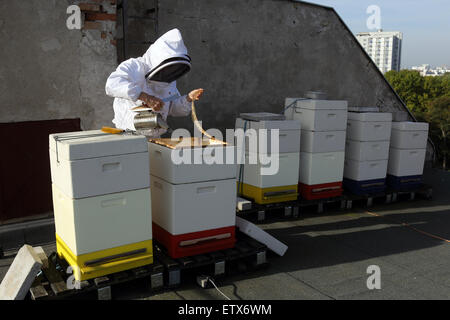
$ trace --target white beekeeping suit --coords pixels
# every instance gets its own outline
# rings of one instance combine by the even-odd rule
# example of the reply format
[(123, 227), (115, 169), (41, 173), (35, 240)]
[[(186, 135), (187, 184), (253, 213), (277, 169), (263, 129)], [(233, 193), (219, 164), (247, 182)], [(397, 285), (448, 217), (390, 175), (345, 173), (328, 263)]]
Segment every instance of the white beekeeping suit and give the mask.
[[(173, 29), (162, 36), (154, 43), (142, 57), (129, 59), (120, 64), (116, 71), (111, 74), (106, 83), (106, 94), (115, 98), (114, 103), (115, 117), (113, 121), (117, 128), (123, 129), (136, 130), (134, 123), (134, 118), (137, 113), (130, 109), (143, 105), (148, 105), (143, 97), (154, 97), (158, 100), (168, 100), (158, 112), (165, 121), (168, 115), (173, 116), (188, 116), (191, 111), (191, 101), (190, 96), (181, 96), (177, 88), (175, 80), (190, 71), (191, 61), (179, 30)], [(167, 131), (160, 128), (148, 130), (144, 134), (151, 137), (158, 137)]]

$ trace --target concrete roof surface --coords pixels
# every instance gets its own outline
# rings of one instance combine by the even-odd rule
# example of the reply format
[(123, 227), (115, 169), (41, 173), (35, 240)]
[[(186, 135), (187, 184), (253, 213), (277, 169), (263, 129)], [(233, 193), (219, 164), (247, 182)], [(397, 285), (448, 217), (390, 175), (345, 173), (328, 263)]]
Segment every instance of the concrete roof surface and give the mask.
[[(425, 176), (425, 182), (433, 186), (433, 200), (424, 200), (404, 201), (391, 204), (375, 204), (368, 213), (362, 206), (346, 211), (331, 211), (321, 214), (307, 213), (300, 220), (268, 223), (261, 226), (290, 247), (284, 258), (272, 254), (267, 255), (271, 266), (265, 269), (246, 273), (218, 280), (216, 283), (223, 292), (232, 299), (405, 299), (450, 299), (450, 243), (433, 237), (432, 235), (445, 239), (450, 239), (450, 172), (434, 169), (428, 169)], [(146, 299), (155, 300), (178, 299), (224, 299), (214, 288), (202, 289), (193, 283), (186, 283), (176, 290), (150, 295), (141, 284), (126, 285), (113, 289), (114, 299)], [(381, 271), (381, 290), (369, 290), (366, 285), (368, 275), (367, 268), (371, 265), (378, 265)], [(7, 253), (6, 257), (0, 260), (0, 279), (2, 279), (13, 259), (13, 255)], [(43, 246), (48, 254), (55, 249), (55, 244), (50, 243)], [(410, 227), (401, 224), (406, 222)]]

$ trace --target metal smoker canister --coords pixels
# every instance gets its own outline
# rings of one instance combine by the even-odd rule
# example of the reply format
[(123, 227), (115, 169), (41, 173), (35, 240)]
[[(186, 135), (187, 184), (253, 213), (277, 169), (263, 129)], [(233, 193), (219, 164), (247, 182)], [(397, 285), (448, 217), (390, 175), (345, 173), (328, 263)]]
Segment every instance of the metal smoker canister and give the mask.
[(165, 121), (162, 118), (160, 114), (155, 113), (148, 111), (143, 111), (145, 112), (140, 112), (135, 116), (134, 121), (135, 129), (138, 130), (148, 130), (158, 128), (169, 129), (169, 127)]

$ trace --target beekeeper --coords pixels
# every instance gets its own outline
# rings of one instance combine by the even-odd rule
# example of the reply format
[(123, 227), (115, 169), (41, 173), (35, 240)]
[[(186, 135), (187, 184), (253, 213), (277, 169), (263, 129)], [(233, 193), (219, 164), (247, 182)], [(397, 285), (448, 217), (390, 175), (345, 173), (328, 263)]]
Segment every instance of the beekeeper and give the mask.
[[(198, 100), (203, 95), (203, 89), (194, 90), (187, 95), (181, 96), (176, 85), (176, 80), (190, 71), (191, 67), (191, 61), (179, 30), (173, 29), (162, 36), (154, 43), (142, 57), (129, 59), (120, 64), (117, 69), (111, 74), (106, 83), (106, 94), (115, 98), (114, 103), (114, 110), (115, 116), (112, 122), (120, 129), (136, 130), (135, 123), (136, 112), (130, 109), (140, 106), (151, 107), (155, 113), (159, 113), (164, 121), (170, 116), (179, 117), (190, 115), (192, 101)], [(162, 128), (146, 130), (140, 133), (150, 137), (159, 137), (167, 131)]]

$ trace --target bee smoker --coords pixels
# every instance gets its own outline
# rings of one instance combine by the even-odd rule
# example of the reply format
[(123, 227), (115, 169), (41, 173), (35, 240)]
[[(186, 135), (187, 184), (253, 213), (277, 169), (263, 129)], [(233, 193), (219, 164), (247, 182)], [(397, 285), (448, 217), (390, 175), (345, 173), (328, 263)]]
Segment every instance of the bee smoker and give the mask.
[[(134, 124), (136, 131), (118, 129), (114, 128), (107, 127), (103, 127), (102, 130), (104, 133), (115, 134), (141, 134), (150, 131), (154, 129), (162, 129), (166, 130), (170, 132), (171, 130), (169, 126), (166, 121), (162, 118), (161, 114), (155, 112), (150, 108), (146, 106), (143, 105), (130, 109), (136, 113), (134, 119)], [(179, 95), (175, 95), (168, 98), (161, 100), (165, 103), (169, 103), (179, 98)]]
[(137, 113), (134, 119), (134, 123), (136, 130), (148, 130), (161, 128), (166, 130), (170, 129), (167, 123), (163, 119), (161, 115), (148, 110), (145, 111), (141, 111)]

